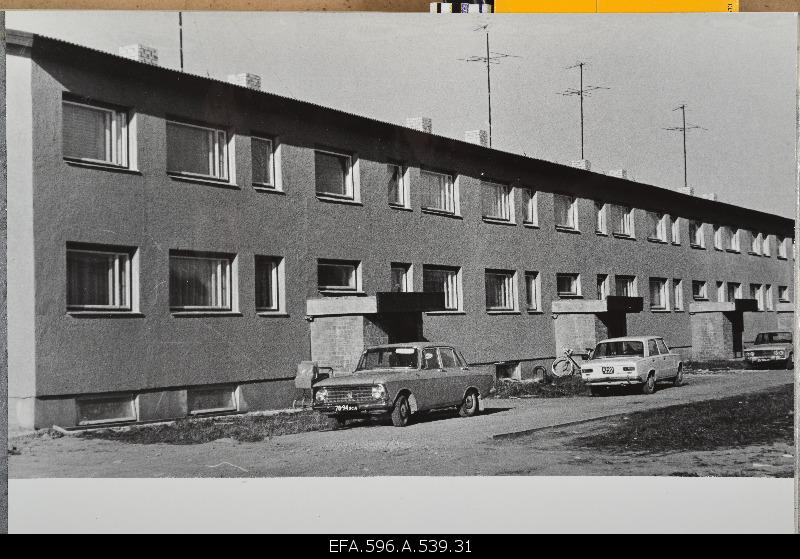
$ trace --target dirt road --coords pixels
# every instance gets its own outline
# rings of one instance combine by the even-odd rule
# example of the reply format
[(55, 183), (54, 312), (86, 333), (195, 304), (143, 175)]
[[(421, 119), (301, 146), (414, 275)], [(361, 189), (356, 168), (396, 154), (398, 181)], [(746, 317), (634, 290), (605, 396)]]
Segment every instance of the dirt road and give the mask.
[[(723, 451), (699, 452), (657, 456), (618, 454), (574, 448), (567, 443), (574, 437), (607, 428), (617, 420), (611, 416), (679, 404), (727, 397), (792, 383), (792, 371), (741, 371), (724, 373), (687, 375), (682, 387), (665, 387), (650, 396), (636, 394), (599, 397), (487, 400), (485, 414), (467, 419), (439, 413), (403, 429), (362, 421), (344, 429), (283, 436), (257, 443), (241, 443), (225, 440), (196, 445), (142, 445), (72, 437), (18, 440), (21, 455), (10, 456), (9, 473), (10, 478), (62, 477), (253, 477), (288, 476), (441, 475), (757, 475), (782, 476), (791, 471), (793, 450), (790, 445), (773, 445)], [(504, 438), (510, 432), (522, 436)]]

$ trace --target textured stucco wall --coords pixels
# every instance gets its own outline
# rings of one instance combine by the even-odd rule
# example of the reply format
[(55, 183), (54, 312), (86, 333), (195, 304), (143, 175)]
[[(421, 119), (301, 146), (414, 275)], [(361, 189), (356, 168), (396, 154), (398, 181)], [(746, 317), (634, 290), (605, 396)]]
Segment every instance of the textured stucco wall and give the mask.
[(8, 506), (7, 477), (8, 467), (7, 456), (8, 380), (7, 325), (7, 270), (6, 266), (7, 250), (7, 221), (6, 216), (7, 204), (6, 200), (7, 180), (6, 115), (6, 51), (5, 28), (5, 12), (0, 11), (0, 341), (0, 389), (0, 456), (0, 484), (2, 484), (2, 496), (0, 500), (0, 532), (7, 533), (7, 516)]

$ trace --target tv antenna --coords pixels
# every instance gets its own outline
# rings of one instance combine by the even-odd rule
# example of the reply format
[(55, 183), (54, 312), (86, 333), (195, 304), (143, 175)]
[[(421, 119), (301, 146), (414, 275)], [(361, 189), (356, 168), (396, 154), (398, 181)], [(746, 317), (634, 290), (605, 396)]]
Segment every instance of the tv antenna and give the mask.
[(581, 146), (581, 159), (584, 159), (584, 97), (588, 97), (598, 90), (608, 90), (608, 87), (590, 85), (584, 86), (583, 72), (587, 62), (579, 61), (574, 64), (565, 68), (566, 70), (579, 68), (579, 89), (569, 88), (558, 93), (565, 96), (578, 96), (580, 100), (580, 114)]
[(686, 125), (686, 104), (684, 103), (673, 109), (673, 112), (680, 110), (682, 114), (682, 126), (662, 128), (667, 131), (679, 131), (682, 133), (683, 145), (683, 156), (684, 178), (684, 187), (688, 188), (687, 169), (687, 144), (686, 137), (687, 130), (702, 130), (706, 131), (709, 129), (696, 125)]
[(490, 69), (492, 64), (499, 64), (502, 59), (511, 58), (521, 58), (512, 54), (490, 51), (489, 31), (488, 29), (489, 23), (476, 27), (473, 31), (485, 30), (486, 46), (486, 54), (483, 56), (472, 56), (458, 60), (468, 62), (480, 62), (486, 64), (487, 81), (488, 117), (488, 135), (489, 147), (492, 147), (492, 115), (491, 92), (491, 71)]

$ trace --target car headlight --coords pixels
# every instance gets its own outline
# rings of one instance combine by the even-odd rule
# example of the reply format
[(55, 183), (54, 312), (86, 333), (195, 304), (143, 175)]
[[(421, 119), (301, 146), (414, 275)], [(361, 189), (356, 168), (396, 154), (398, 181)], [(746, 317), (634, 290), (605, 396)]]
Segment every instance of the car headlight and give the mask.
[(318, 402), (323, 402), (327, 399), (328, 395), (328, 391), (327, 388), (321, 388), (316, 391), (315, 396), (315, 400)]
[(754, 352), (745, 352), (745, 356), (748, 357), (752, 357), (754, 356)]
[(372, 387), (371, 395), (373, 399), (377, 400), (381, 400), (386, 398), (387, 393), (385, 388), (381, 383)]
[(774, 350), (773, 353), (776, 356), (780, 357), (784, 357), (785, 354), (784, 350)]

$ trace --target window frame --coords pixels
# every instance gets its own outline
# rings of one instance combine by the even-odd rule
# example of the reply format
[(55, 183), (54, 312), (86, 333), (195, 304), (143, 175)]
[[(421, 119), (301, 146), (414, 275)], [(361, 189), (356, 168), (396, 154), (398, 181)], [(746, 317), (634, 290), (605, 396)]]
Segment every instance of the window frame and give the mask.
[[(650, 277), (648, 282), (650, 302), (650, 311), (670, 311), (671, 308), (668, 284), (668, 279), (659, 277)], [(654, 305), (653, 294), (653, 288), (654, 282), (658, 284), (658, 288), (659, 294), (662, 300), (662, 304), (659, 306)]]
[[(453, 279), (452, 282), (456, 292), (449, 297), (447, 291), (444, 291), (445, 297), (445, 309), (441, 311), (430, 311), (426, 314), (445, 314), (462, 313), (464, 308), (463, 305), (463, 291), (462, 268), (457, 266), (437, 265), (423, 265), (422, 270), (423, 284), (422, 288), (424, 292), (430, 292), (425, 290), (425, 278), (426, 272), (446, 272), (452, 275)], [(448, 306), (448, 300), (455, 300), (455, 306)]]
[(674, 311), (684, 311), (683, 283), (682, 278), (672, 278), (673, 306)]
[[(85, 246), (75, 243), (67, 243), (66, 250), (66, 266), (65, 271), (67, 284), (66, 295), (66, 309), (68, 313), (81, 312), (98, 312), (131, 313), (135, 311), (135, 296), (137, 280), (136, 257), (138, 250), (134, 249), (124, 249), (99, 245), (95, 246)], [(69, 273), (70, 267), (70, 253), (101, 255), (114, 258), (113, 263), (113, 269), (108, 270), (109, 279), (113, 279), (113, 285), (109, 287), (109, 292), (113, 291), (112, 296), (115, 302), (111, 304), (101, 305), (82, 305), (70, 303), (68, 286), (70, 279)]]
[[(233, 183), (233, 136), (226, 128), (209, 125), (203, 125), (170, 118), (166, 118), (165, 123), (167, 140), (166, 145), (167, 174), (172, 176), (193, 178), (228, 183)], [(208, 153), (211, 174), (197, 173), (188, 171), (169, 169), (169, 152), (170, 148), (168, 138), (170, 125), (188, 128), (192, 128), (206, 131), (213, 140), (213, 153)], [(222, 169), (219, 168), (220, 162), (223, 162)], [(223, 141), (219, 142), (221, 136)], [(218, 169), (219, 173), (214, 174)]]
[[(286, 309), (285, 261), (284, 257), (272, 255), (254, 254), (254, 306), (256, 314), (263, 315), (271, 315), (285, 313)], [(258, 281), (259, 275), (258, 271), (259, 261), (271, 263), (269, 272), (271, 285), (271, 295), (273, 302), (273, 307), (268, 307), (258, 306)]]
[[(691, 248), (706, 249), (705, 228), (706, 223), (698, 220), (689, 220), (689, 238)], [(692, 234), (692, 230), (694, 227), (694, 234)]]
[(767, 311), (771, 311), (775, 310), (774, 300), (774, 296), (772, 284), (765, 284), (763, 289), (764, 295), (763, 294), (765, 310)]
[(523, 225), (534, 227), (539, 227), (539, 191), (529, 187), (520, 187), (523, 193), (524, 211)]
[(525, 305), (528, 313), (538, 313), (542, 312), (541, 285), (541, 274), (537, 271), (525, 271)]
[(609, 204), (601, 200), (595, 200), (595, 233), (599, 235), (608, 236), (608, 210)]
[[(486, 311), (490, 313), (495, 312), (517, 312), (519, 308), (516, 281), (516, 271), (512, 270), (489, 269), (485, 269), (484, 277), (485, 295), (485, 303)], [(490, 277), (501, 277), (504, 285), (506, 300), (504, 306), (489, 306), (489, 288), (488, 284)]]
[[(360, 202), (359, 189), (357, 183), (356, 175), (357, 171), (355, 154), (322, 147), (316, 147), (313, 149), (314, 155), (314, 172), (315, 194), (318, 199), (328, 199), (340, 201), (345, 201)], [(318, 190), (318, 186), (316, 168), (316, 156), (318, 153), (343, 159), (347, 162), (345, 175), (343, 181), (346, 193), (342, 194)]]
[(423, 175), (427, 175), (439, 177), (444, 177), (446, 191), (444, 196), (447, 207), (443, 208), (432, 207), (425, 204), (426, 192), (423, 187), (421, 194), (422, 204), (421, 209), (423, 212), (451, 216), (460, 216), (460, 197), (458, 180), (458, 176), (451, 173), (425, 168), (420, 168), (419, 173), (421, 179)]
[[(282, 187), (281, 182), (278, 177), (279, 166), (277, 161), (278, 157), (278, 149), (276, 140), (273, 137), (260, 135), (253, 135), (250, 137), (251, 147), (250, 152), (251, 180), (252, 186), (258, 189), (277, 191), (282, 191)], [(253, 162), (253, 149), (254, 143), (260, 143), (258, 142), (269, 143), (269, 159), (268, 163), (271, 179), (270, 183), (255, 181), (254, 176), (255, 176)]]
[[(80, 162), (123, 169), (132, 169), (131, 117), (130, 111), (124, 109), (87, 101), (79, 101), (67, 98), (62, 98), (62, 121), (61, 125), (62, 145), (62, 156), (64, 160)], [(64, 123), (63, 108), (64, 104), (81, 107), (110, 114), (109, 128), (105, 128), (106, 140), (105, 148), (110, 154), (110, 159), (99, 159), (75, 156), (66, 154), (66, 146), (64, 140)]]
[(790, 303), (791, 299), (789, 293), (789, 285), (778, 285), (778, 301), (785, 303)]
[(391, 272), (397, 269), (401, 269), (403, 272), (402, 287), (400, 293), (405, 293), (414, 292), (413, 271), (413, 264), (409, 263), (391, 262), (390, 265), (390, 281), (391, 283), (390, 288), (394, 293), (394, 282), (391, 276)]
[(411, 209), (410, 192), (409, 170), (408, 166), (398, 162), (388, 162), (386, 165), (387, 176), (391, 168), (398, 169), (398, 183), (397, 188), (399, 200), (394, 201), (390, 198), (388, 188), (388, 181), (387, 184), (387, 194), (388, 204), (390, 207), (402, 209)]
[[(636, 275), (622, 274), (615, 274), (614, 278), (615, 280), (615, 294), (618, 296), (635, 297), (639, 297), (638, 284), (638, 278)], [(629, 291), (633, 291), (625, 296), (618, 292), (619, 290), (618, 288), (621, 280), (628, 280)]]
[[(187, 415), (192, 416), (199, 416), (215, 414), (234, 413), (238, 412), (240, 408), (240, 391), (238, 386), (226, 385), (222, 386), (201, 386), (188, 388), (186, 392), (186, 397)], [(217, 392), (218, 391), (230, 392), (232, 405), (227, 407), (211, 408), (192, 408), (193, 400), (192, 392), (207, 393)]]
[[(578, 298), (582, 297), (581, 280), (581, 275), (578, 273), (556, 273), (556, 292), (558, 297), (566, 299), (573, 298)], [(568, 292), (560, 290), (559, 281), (562, 278), (569, 278), (574, 286), (574, 289)]]
[[(79, 426), (87, 426), (102, 425), (124, 423), (133, 423), (139, 420), (140, 413), (138, 396), (133, 394), (104, 394), (98, 395), (81, 396), (75, 399), (75, 404), (76, 424)], [(89, 420), (82, 420), (81, 405), (86, 403), (97, 402), (124, 401), (128, 402), (130, 406), (131, 414), (127, 416), (107, 419)]]
[(610, 294), (610, 287), (609, 274), (598, 274), (596, 283), (597, 287), (597, 296), (598, 300), (605, 300)]
[[(578, 201), (578, 197), (573, 195), (558, 193), (553, 193), (554, 220), (555, 230), (571, 232), (579, 232), (579, 222)], [(566, 224), (558, 223), (557, 219), (559, 216), (556, 211), (557, 205), (557, 200), (564, 199), (569, 201), (566, 216), (571, 223)]]
[[(614, 218), (612, 233), (614, 237), (628, 239), (636, 239), (635, 216), (635, 208), (631, 206), (619, 204), (613, 204), (614, 211), (612, 213)], [(617, 230), (618, 225), (622, 225), (622, 231)]]
[[(692, 297), (694, 301), (708, 301), (708, 296), (707, 281), (703, 280), (692, 280)], [(696, 286), (700, 288), (698, 292), (696, 292), (695, 288)]]
[(777, 250), (777, 258), (783, 260), (788, 260), (788, 252), (787, 243), (788, 237), (776, 236), (778, 249)]
[[(168, 281), (170, 282), (169, 289), (169, 309), (172, 314), (185, 313), (228, 313), (237, 312), (237, 304), (238, 294), (236, 286), (237, 282), (236, 255), (203, 252), (176, 250), (171, 250), (168, 255), (169, 269)], [(224, 304), (215, 306), (203, 305), (190, 305), (178, 306), (172, 304), (172, 259), (187, 260), (209, 260), (225, 263), (224, 270), (218, 270), (218, 285), (215, 291), (218, 298), (222, 299), (221, 292), (225, 292), (225, 299)], [(226, 281), (223, 287), (221, 280)]]
[(757, 311), (760, 312), (765, 310), (764, 285), (756, 283), (750, 283), (750, 292), (751, 298), (756, 300), (757, 304)]
[(647, 211), (648, 219), (651, 220), (654, 226), (653, 230), (649, 231), (648, 232), (647, 240), (660, 243), (668, 243), (669, 241), (666, 221), (669, 215), (663, 212), (651, 211)]
[(668, 216), (671, 221), (671, 243), (676, 246), (681, 246), (681, 237), (680, 230), (681, 218), (678, 216), (674, 216), (670, 215)]
[[(320, 293), (329, 294), (349, 294), (362, 292), (362, 285), (361, 274), (362, 262), (354, 260), (346, 260), (322, 258), (317, 258), (317, 289)], [(353, 287), (347, 286), (321, 285), (319, 270), (320, 266), (343, 267), (353, 267)]]
[[(515, 220), (514, 188), (512, 185), (488, 180), (480, 180), (481, 198), (481, 207), (482, 219), (486, 222), (497, 222), (514, 224)], [(492, 188), (495, 202), (499, 199), (501, 208), (501, 215), (491, 215), (487, 213), (485, 191), (486, 188)], [(498, 199), (498, 191), (502, 191), (500, 193)]]

